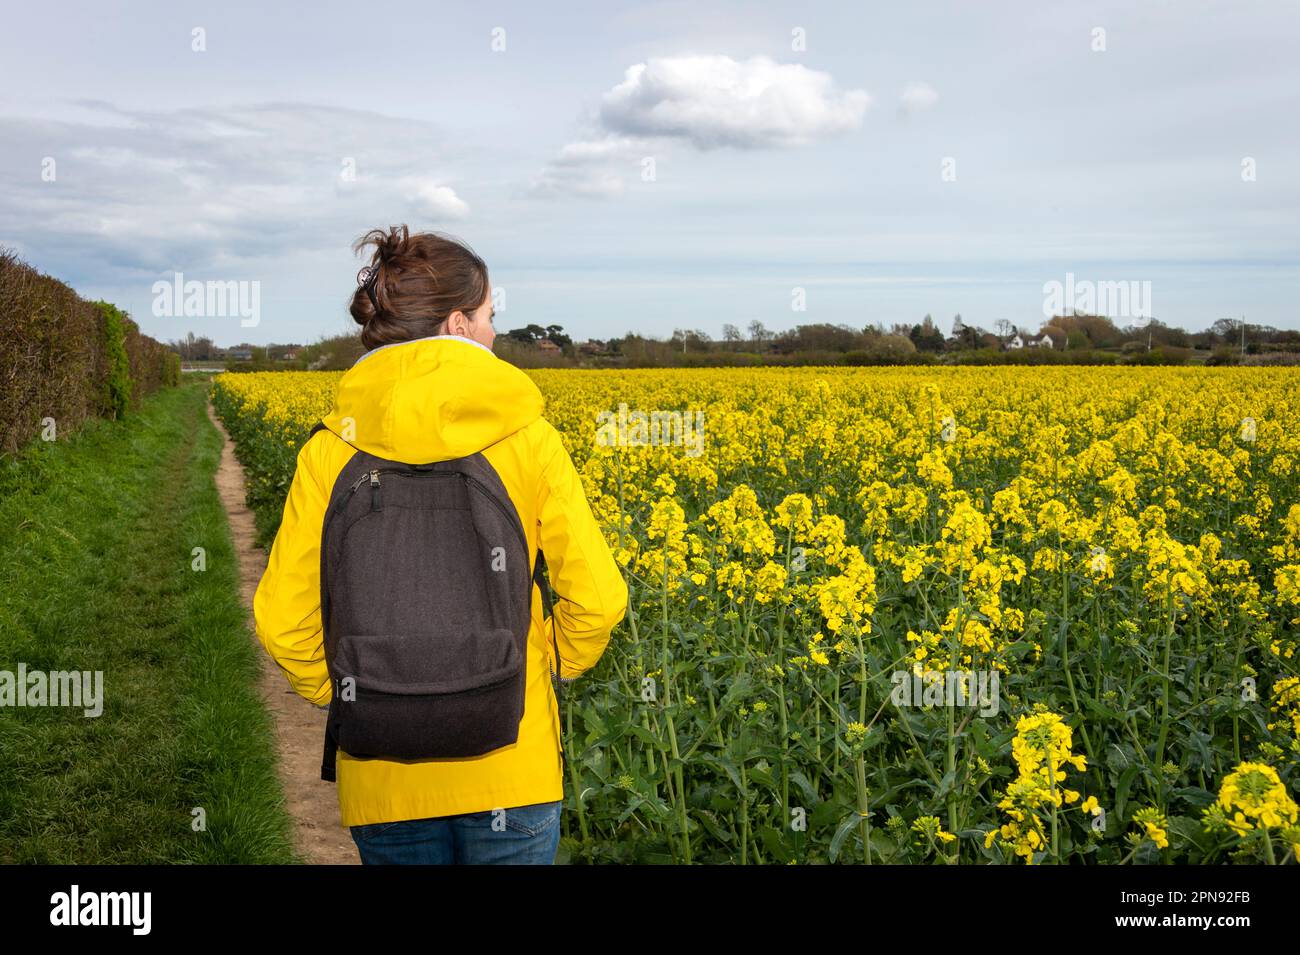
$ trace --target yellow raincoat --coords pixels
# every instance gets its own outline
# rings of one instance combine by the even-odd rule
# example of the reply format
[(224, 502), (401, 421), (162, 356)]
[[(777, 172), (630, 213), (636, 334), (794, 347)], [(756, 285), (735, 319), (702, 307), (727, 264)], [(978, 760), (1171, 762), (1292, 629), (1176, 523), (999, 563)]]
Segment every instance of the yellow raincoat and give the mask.
[[(575, 678), (596, 664), (627, 607), (627, 588), (588, 503), (575, 468), (554, 427), (542, 417), (543, 399), (532, 379), (478, 343), (454, 336), (435, 336), (387, 346), (368, 352), (341, 380), (334, 410), (300, 452), (279, 530), (254, 599), (256, 634), (297, 693), (316, 705), (329, 703), (333, 690), (325, 659), (320, 604), (320, 553), (323, 519), (336, 477), (356, 448), (404, 463), (429, 463), (481, 452), (501, 478), (523, 525), (531, 554), (543, 550), (556, 597), (557, 639), (563, 679)], [(563, 799), (560, 718), (550, 677), (553, 654), (551, 628), (544, 626), (540, 592), (534, 586), (527, 658), (525, 710), (516, 742), (479, 757), (421, 761), (356, 760), (339, 750), (336, 774), (342, 826), (348, 826), (467, 813)]]

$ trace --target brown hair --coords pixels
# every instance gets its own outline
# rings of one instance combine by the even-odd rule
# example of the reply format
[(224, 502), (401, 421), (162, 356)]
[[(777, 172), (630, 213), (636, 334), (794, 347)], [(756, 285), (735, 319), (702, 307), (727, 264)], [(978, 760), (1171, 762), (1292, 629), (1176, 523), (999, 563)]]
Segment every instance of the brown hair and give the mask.
[[(361, 337), (367, 351), (385, 345), (438, 334), (439, 327), (455, 310), (470, 315), (482, 305), (490, 290), (486, 263), (462, 241), (436, 232), (410, 233), (406, 224), (368, 232), (353, 244), (355, 253), (373, 244), (372, 264), (358, 275), (360, 286), (353, 294), (348, 311), (362, 328)], [(373, 276), (373, 285), (366, 287)]]

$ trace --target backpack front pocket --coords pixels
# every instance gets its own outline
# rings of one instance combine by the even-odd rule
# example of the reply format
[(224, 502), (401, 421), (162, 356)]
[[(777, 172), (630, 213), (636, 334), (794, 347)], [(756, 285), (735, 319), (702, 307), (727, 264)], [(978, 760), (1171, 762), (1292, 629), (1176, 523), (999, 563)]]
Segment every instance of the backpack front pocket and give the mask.
[(510, 631), (496, 630), (452, 639), (408, 636), (358, 635), (341, 637), (337, 665), (337, 733), (340, 748), (350, 755), (402, 759), (473, 757), (516, 742), (524, 705), (525, 662)]
[(522, 669), (524, 662), (515, 634), (505, 629), (469, 630), (447, 627), (431, 632), (397, 635), (344, 635), (339, 638), (333, 669), (338, 679), (353, 677), (356, 685), (385, 693), (401, 695), (432, 695), (453, 694), (493, 684)]

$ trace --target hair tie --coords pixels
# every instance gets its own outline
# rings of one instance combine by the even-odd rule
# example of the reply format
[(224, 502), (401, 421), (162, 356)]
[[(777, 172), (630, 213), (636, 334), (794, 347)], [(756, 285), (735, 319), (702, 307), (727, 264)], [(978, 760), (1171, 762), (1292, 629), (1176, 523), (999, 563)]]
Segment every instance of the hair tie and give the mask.
[(377, 263), (367, 269), (362, 270), (366, 277), (361, 281), (361, 286), (366, 292), (371, 302), (374, 313), (378, 314), (380, 310), (375, 293), (374, 289), (378, 276), (381, 263)]

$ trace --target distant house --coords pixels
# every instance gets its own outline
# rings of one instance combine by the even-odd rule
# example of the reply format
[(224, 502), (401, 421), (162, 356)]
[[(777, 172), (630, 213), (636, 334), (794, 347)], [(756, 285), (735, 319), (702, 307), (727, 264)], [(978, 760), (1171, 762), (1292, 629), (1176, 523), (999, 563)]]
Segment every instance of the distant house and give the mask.
[(289, 350), (284, 352), (280, 359), (288, 361), (296, 360), (298, 356), (297, 350)]
[(1036, 336), (1019, 331), (1004, 344), (1007, 349), (1035, 348), (1042, 347), (1053, 348), (1053, 342), (1050, 336), (1044, 332)]
[(251, 349), (234, 348), (227, 350), (226, 355), (228, 359), (240, 361), (248, 361), (252, 359), (252, 353)]
[(547, 353), (559, 354), (562, 350), (559, 345), (547, 338), (543, 338), (538, 340), (535, 344), (540, 351)]

